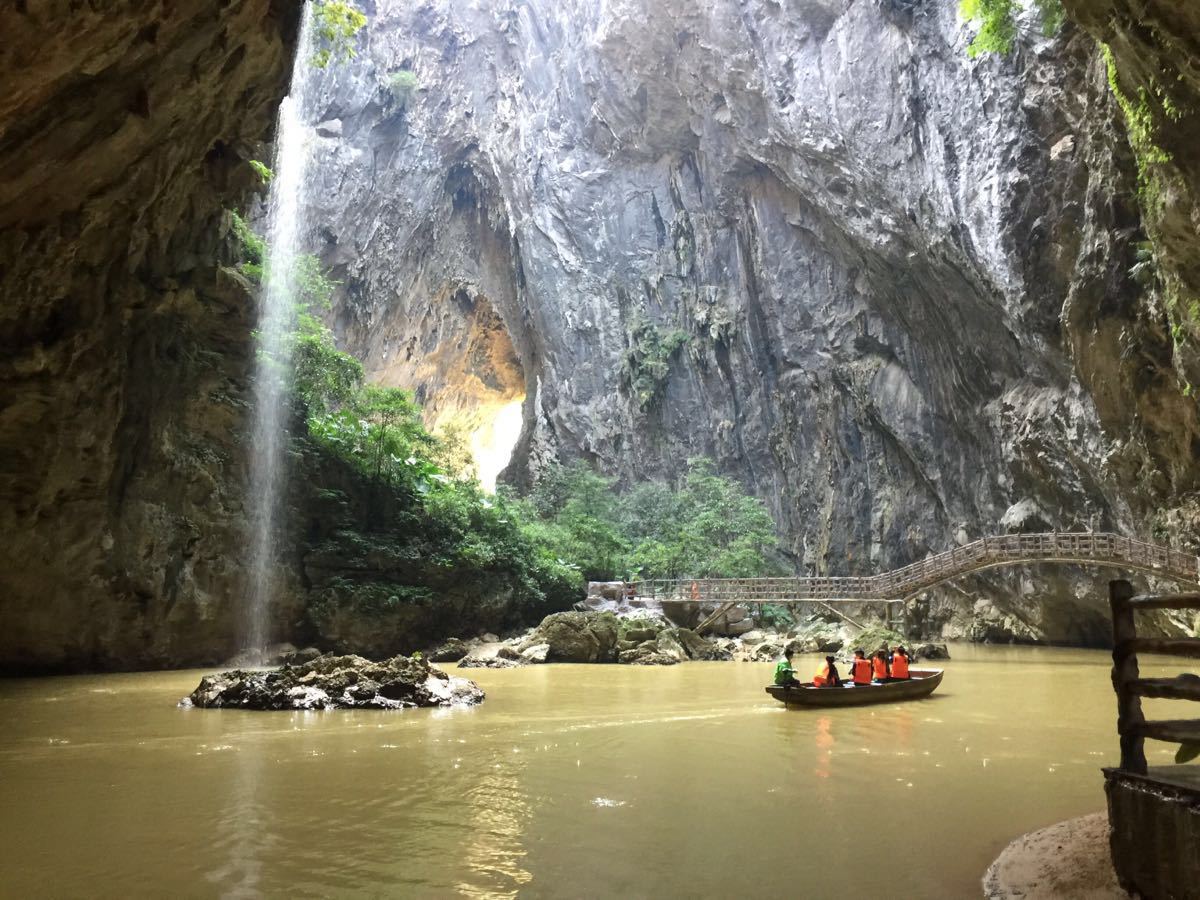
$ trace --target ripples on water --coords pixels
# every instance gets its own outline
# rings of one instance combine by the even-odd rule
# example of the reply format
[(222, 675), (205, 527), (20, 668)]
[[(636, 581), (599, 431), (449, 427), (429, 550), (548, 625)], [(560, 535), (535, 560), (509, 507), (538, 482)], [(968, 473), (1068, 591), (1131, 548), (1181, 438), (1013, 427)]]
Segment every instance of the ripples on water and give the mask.
[[(940, 692), (927, 702), (817, 712), (783, 710), (762, 692), (771, 665), (696, 663), (669, 668), (556, 666), (471, 672), (489, 692), (483, 707), (452, 711), (272, 713), (175, 709), (200, 673), (173, 673), (0, 682), (0, 896), (308, 896), (383, 895), (495, 897), (830, 896), (866, 891), (917, 896), (975, 896), (986, 864), (1019, 832), (1104, 807), (1099, 767), (1116, 759), (1115, 705), (1108, 679), (1108, 656), (1100, 652), (959, 647)], [(1169, 758), (1170, 748), (1150, 744), (1153, 753)], [(1151, 675), (1176, 671), (1146, 665)]]

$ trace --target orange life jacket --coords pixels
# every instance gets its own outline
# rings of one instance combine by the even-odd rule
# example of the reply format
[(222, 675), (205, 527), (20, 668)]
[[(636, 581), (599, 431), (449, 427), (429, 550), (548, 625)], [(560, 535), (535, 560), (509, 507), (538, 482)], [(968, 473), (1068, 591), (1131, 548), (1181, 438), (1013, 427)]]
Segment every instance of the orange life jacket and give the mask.
[(853, 680), (854, 684), (870, 684), (872, 676), (872, 668), (870, 660), (865, 659), (855, 659), (852, 664)]
[(909, 678), (909, 662), (907, 657), (898, 653), (893, 655), (891, 663), (891, 669), (892, 677), (897, 678)]
[(887, 661), (873, 656), (872, 663), (875, 678), (881, 680), (886, 679), (889, 675)]
[(814, 686), (821, 687), (830, 683), (830, 674), (829, 665), (826, 663), (821, 666), (814, 675), (812, 682)]

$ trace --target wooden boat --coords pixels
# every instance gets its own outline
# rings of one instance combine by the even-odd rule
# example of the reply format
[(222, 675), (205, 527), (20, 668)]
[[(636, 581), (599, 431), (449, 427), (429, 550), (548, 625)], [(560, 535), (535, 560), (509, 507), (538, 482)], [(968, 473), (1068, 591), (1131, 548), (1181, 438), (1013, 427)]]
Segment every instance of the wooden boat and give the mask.
[(919, 699), (930, 696), (942, 681), (944, 669), (910, 669), (910, 676), (908, 680), (876, 684), (865, 687), (817, 688), (810, 683), (788, 687), (773, 685), (766, 687), (766, 693), (790, 706), (817, 707), (827, 708)]

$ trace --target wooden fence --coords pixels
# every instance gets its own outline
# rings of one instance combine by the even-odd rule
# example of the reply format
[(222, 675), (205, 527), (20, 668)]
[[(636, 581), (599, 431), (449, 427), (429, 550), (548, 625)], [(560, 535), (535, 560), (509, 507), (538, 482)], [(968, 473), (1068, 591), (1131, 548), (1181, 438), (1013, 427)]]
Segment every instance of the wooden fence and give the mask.
[(1134, 613), (1144, 610), (1164, 610), (1200, 609), (1200, 593), (1190, 593), (1149, 596), (1134, 596), (1131, 584), (1124, 580), (1110, 581), (1110, 604), (1112, 609), (1114, 642), (1112, 679), (1118, 705), (1118, 729), (1121, 751), (1120, 769), (1139, 775), (1148, 774), (1143, 742), (1146, 738), (1175, 743), (1200, 743), (1200, 719), (1183, 719), (1146, 721), (1142, 713), (1141, 697), (1200, 701), (1200, 677), (1189, 672), (1172, 678), (1139, 678), (1138, 652), (1157, 653), (1200, 658), (1200, 638), (1138, 638)]
[(1142, 709), (1142, 698), (1200, 701), (1200, 676), (1188, 672), (1171, 678), (1141, 678), (1138, 663), (1138, 652), (1200, 657), (1200, 638), (1138, 638), (1135, 613), (1142, 610), (1200, 610), (1200, 593), (1134, 597), (1129, 581), (1120, 580), (1109, 583), (1114, 642), (1112, 680), (1117, 697), (1120, 768), (1104, 768), (1111, 856), (1120, 886), (1134, 896), (1188, 898), (1200, 897), (1200, 765), (1173, 765), (1148, 767), (1144, 745), (1146, 738), (1180, 744), (1200, 743), (1200, 719), (1145, 720)]

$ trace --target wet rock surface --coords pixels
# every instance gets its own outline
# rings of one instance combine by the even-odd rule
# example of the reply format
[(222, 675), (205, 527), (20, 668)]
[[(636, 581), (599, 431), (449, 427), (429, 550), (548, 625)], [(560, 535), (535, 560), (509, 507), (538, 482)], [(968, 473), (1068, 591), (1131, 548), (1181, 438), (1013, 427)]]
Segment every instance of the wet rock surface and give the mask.
[[(0, 16), (0, 289), (3, 298), (0, 439), (0, 580), (5, 626), (0, 632), (0, 669), (47, 670), (150, 668), (212, 663), (235, 652), (236, 608), (244, 586), (244, 441), (247, 377), (253, 358), (253, 297), (237, 272), (227, 209), (241, 207), (260, 183), (247, 161), (262, 155), (286, 86), (300, 5), (259, 0), (230, 3), (75, 4), (56, 2), (3, 4)], [(280, 609), (281, 619), (295, 619), (295, 609)]]
[(484, 692), (470, 680), (451, 676), (421, 659), (398, 657), (380, 662), (373, 662), (362, 657), (326, 655), (306, 663), (268, 671), (234, 670), (204, 677), (185, 703), (204, 708), (233, 708), (259, 710), (382, 709), (388, 710), (478, 704), (484, 699)]

